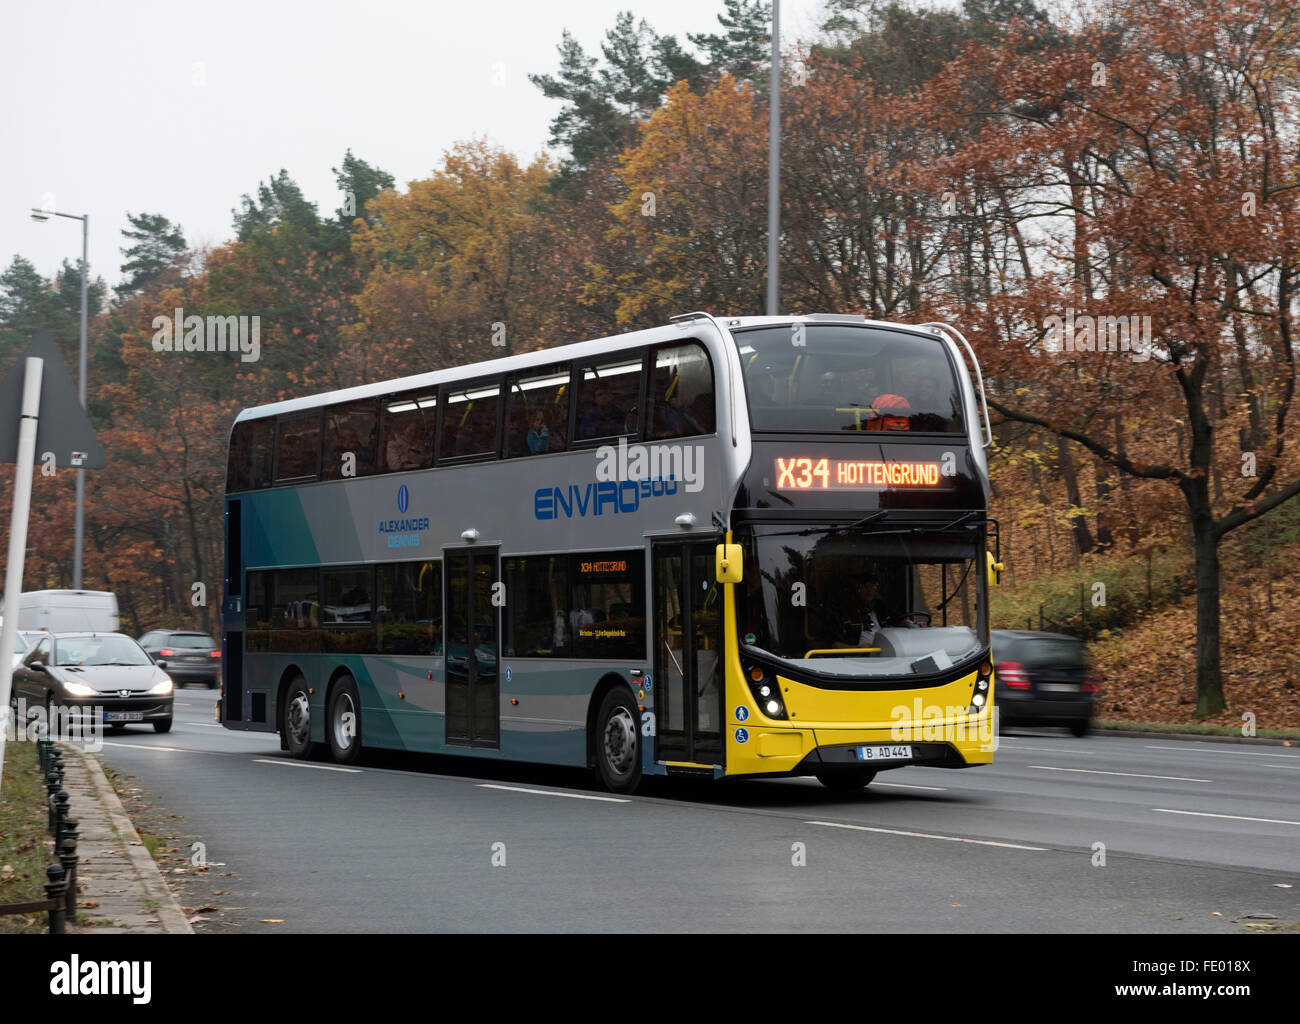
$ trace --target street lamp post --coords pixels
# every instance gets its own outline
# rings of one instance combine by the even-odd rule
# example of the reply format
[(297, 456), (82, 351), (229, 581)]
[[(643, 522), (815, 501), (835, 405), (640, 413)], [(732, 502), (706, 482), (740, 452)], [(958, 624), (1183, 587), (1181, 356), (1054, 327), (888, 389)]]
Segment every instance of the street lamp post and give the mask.
[(781, 67), (779, 33), (779, 16), (780, 0), (772, 0), (772, 27), (770, 81), (769, 166), (768, 199), (768, 232), (767, 315), (774, 316), (779, 314), (779, 231), (780, 211), (779, 200), (780, 162), (780, 110), (779, 99)]
[[(83, 222), (83, 252), (81, 262), (81, 289), (78, 398), (84, 411), (86, 407), (88, 293), (88, 215), (75, 215), (33, 208), (31, 214), (33, 221), (46, 222), (51, 215), (79, 220)], [(76, 471), (76, 496), (74, 538), (74, 589), (81, 589), (83, 581), (84, 495), (84, 468), (78, 467)]]

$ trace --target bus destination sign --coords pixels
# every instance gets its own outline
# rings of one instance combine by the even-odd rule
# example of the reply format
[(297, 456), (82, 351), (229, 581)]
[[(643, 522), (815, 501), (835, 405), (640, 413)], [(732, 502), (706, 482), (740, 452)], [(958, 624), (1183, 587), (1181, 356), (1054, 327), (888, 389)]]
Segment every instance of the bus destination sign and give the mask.
[(775, 461), (776, 481), (774, 489), (798, 491), (818, 490), (866, 491), (892, 487), (909, 487), (923, 488), (939, 486), (941, 474), (939, 462), (894, 462), (806, 457), (776, 457)]

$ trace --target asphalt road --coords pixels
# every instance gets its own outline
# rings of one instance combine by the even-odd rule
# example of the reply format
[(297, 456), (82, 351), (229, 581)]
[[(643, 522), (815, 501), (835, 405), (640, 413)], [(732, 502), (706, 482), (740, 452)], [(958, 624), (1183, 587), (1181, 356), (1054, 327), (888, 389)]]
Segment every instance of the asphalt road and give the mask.
[(1290, 925), (1300, 919), (1300, 751), (1279, 747), (1112, 737), (1077, 739), (1052, 729), (1005, 734), (993, 766), (961, 771), (909, 768), (883, 773), (861, 796), (836, 797), (811, 778), (714, 784), (654, 780), (643, 795), (614, 799), (581, 772), (416, 755), (385, 755), (357, 770), (289, 760), (271, 735), (230, 732), (214, 725), (212, 692), (190, 689), (177, 694), (175, 728), (165, 736), (137, 726), (105, 737), (104, 762), (133, 777), (238, 877), (228, 883), (243, 910), (238, 926), (251, 931), (720, 931), (1241, 932), (1250, 920)]

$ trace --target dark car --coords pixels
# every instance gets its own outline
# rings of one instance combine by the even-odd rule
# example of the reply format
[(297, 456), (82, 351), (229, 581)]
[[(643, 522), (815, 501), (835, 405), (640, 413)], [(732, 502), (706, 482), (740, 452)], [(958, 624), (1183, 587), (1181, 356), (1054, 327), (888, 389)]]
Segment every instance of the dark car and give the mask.
[(117, 731), (132, 722), (150, 722), (158, 733), (170, 731), (173, 718), (173, 684), (162, 664), (155, 664), (134, 639), (119, 633), (45, 633), (35, 642), (14, 674), (13, 686), (16, 699), (25, 699), (28, 708), (45, 708), (47, 716), (54, 707), (82, 717), (92, 713)]
[(221, 675), (220, 646), (212, 636), (201, 632), (157, 630), (146, 634), (140, 640), (140, 644), (153, 659), (167, 661), (167, 672), (178, 686), (196, 683), (214, 689), (219, 685)]
[(1087, 733), (1095, 708), (1095, 699), (1100, 689), (1099, 680), (1090, 667), (1083, 642), (1069, 635), (1027, 630), (993, 630), (992, 649), (995, 662), (995, 698), (1001, 725), (1063, 726), (1079, 737)]

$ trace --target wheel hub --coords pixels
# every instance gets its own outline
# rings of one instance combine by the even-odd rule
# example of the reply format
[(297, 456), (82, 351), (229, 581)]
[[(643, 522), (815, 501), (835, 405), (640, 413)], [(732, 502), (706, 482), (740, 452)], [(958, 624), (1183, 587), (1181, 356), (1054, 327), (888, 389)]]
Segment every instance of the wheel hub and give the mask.
[(620, 707), (612, 714), (607, 722), (604, 737), (604, 751), (606, 762), (614, 773), (625, 776), (633, 767), (636, 747), (635, 723), (627, 709)]

